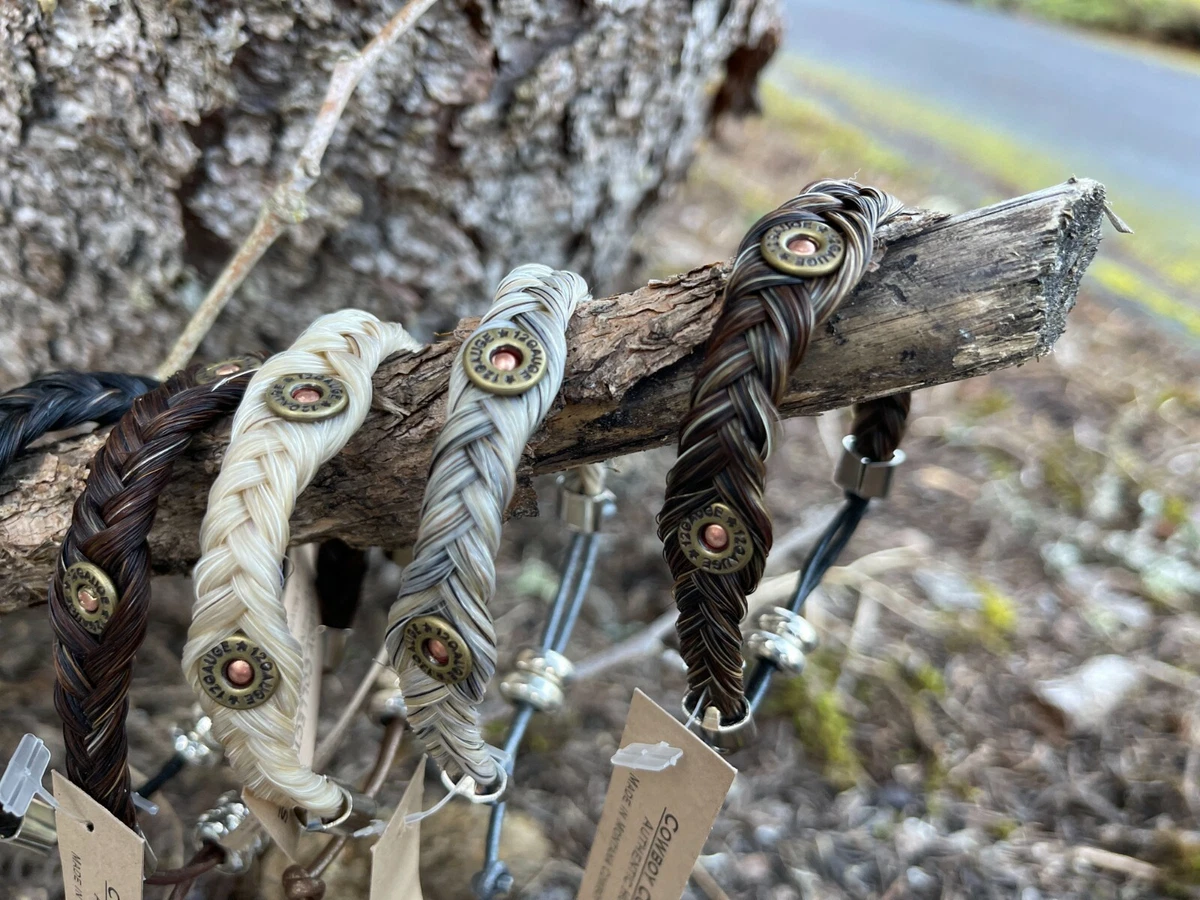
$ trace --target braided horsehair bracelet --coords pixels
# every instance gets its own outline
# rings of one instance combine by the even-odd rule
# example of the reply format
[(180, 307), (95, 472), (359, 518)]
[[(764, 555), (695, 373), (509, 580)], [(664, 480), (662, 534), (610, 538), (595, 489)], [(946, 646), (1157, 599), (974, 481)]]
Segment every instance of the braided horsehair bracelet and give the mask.
[(39, 377), (25, 385), (0, 394), (0, 475), (4, 472), (16, 457), (34, 441), (46, 434), (92, 422), (99, 426), (112, 424), (125, 414), (135, 398), (156, 387), (159, 383), (151, 378), (109, 372), (58, 372)]
[(92, 459), (87, 484), (77, 500), (49, 592), (49, 612), (55, 635), (55, 705), (63, 722), (68, 777), (131, 829), (137, 825), (131, 790), (125, 722), (134, 655), (143, 641), (149, 617), (150, 560), (147, 536), (156, 516), (158, 496), (171, 478), (173, 467), (196, 434), (235, 410), (260, 357), (241, 357), (206, 366), (195, 366), (175, 374), (167, 382), (135, 400)]
[(386, 646), (407, 704), (409, 722), (449, 781), (448, 763), (480, 787), (497, 785), (493, 795), (502, 793), (506, 772), (480, 734), (477, 709), (496, 667), (495, 630), (488, 606), (496, 589), (494, 560), (499, 546), (503, 514), (514, 492), (516, 471), (524, 446), (547, 414), (563, 380), (566, 352), (565, 330), (578, 304), (589, 298), (587, 285), (578, 274), (527, 264), (513, 270), (498, 286), (494, 303), (462, 348), (451, 373), (445, 424), (433, 452), (413, 560), (404, 571), (398, 598), (390, 610)]
[(261, 798), (289, 807), (299, 807), (324, 820), (349, 815), (353, 804), (349, 792), (301, 763), (295, 743), (304, 666), (299, 643), (290, 631), (282, 601), (281, 565), (290, 539), (289, 519), (297, 498), (323, 463), (336, 455), (363, 423), (372, 401), (372, 375), (384, 358), (396, 352), (421, 349), (402, 327), (357, 310), (345, 310), (318, 318), (288, 350), (266, 362), (250, 384), (233, 421), (231, 439), (201, 527), (201, 556), (194, 573), (196, 599), (182, 667), (242, 783)]
[(875, 230), (902, 210), (902, 203), (884, 192), (849, 181), (819, 181), (755, 223), (743, 239), (725, 289), (724, 305), (693, 383), (690, 407), (680, 426), (679, 456), (668, 475), (665, 502), (659, 517), (659, 535), (673, 577), (681, 651), (688, 668), (688, 691), (683, 704), (688, 716), (701, 716), (703, 734), (719, 745), (751, 721), (743, 687), (741, 622), (747, 610), (746, 596), (758, 586), (772, 541), (771, 519), (763, 498), (766, 467), (788, 378), (803, 357), (814, 329), (830, 318), (862, 278), (871, 260)]

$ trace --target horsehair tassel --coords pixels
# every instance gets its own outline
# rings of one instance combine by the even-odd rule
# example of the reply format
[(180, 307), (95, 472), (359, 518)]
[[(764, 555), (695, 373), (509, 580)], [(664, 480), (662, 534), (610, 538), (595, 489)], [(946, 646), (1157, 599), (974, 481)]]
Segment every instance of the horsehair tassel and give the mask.
[(488, 605), (495, 591), (495, 556), (499, 545), (503, 514), (514, 492), (516, 470), (525, 444), (546, 416), (563, 380), (566, 352), (565, 330), (577, 305), (589, 298), (587, 285), (579, 275), (535, 264), (515, 268), (499, 285), (493, 305), (464, 345), (451, 375), (445, 424), (434, 448), (413, 561), (404, 571), (401, 589), (389, 616), (387, 648), (407, 704), (409, 723), (445, 772), (448, 761), (481, 785), (493, 785), (501, 774), (480, 733), (477, 710), (496, 665), (495, 631)]
[[(281, 564), (290, 540), (289, 519), (297, 499), (322, 464), (337, 454), (363, 423), (372, 402), (372, 375), (384, 358), (398, 351), (417, 351), (422, 347), (401, 328), (359, 310), (345, 310), (318, 318), (289, 349), (268, 361), (251, 382), (233, 422), (231, 439), (201, 527), (201, 556), (194, 573), (196, 599), (182, 667), (213, 724), (213, 731), (242, 783), (263, 798), (285, 806), (300, 806), (323, 818), (337, 815), (346, 797), (342, 789), (301, 762), (294, 742), (304, 665), (298, 640), (290, 633), (282, 600)], [(201, 673), (202, 659), (218, 659), (214, 672)]]
[(886, 193), (848, 181), (820, 181), (757, 222), (743, 239), (726, 286), (723, 308), (694, 381), (690, 409), (681, 423), (678, 459), (668, 475), (665, 503), (659, 517), (659, 533), (674, 581), (681, 652), (687, 664), (689, 687), (684, 706), (693, 711), (703, 696), (705, 708), (716, 707), (724, 725), (742, 720), (748, 711), (743, 692), (740, 624), (746, 612), (746, 597), (759, 583), (772, 541), (771, 520), (764, 501), (765, 462), (770, 453), (777, 412), (790, 375), (804, 355), (814, 328), (829, 318), (859, 282), (871, 261), (875, 229), (898, 213), (903, 205)]
[(147, 628), (150, 590), (150, 561), (147, 536), (156, 515), (158, 496), (170, 480), (173, 467), (195, 434), (235, 410), (249, 381), (248, 373), (260, 360), (246, 357), (222, 376), (208, 380), (219, 366), (233, 367), (232, 362), (206, 367), (194, 366), (171, 377), (167, 382), (134, 401), (92, 460), (86, 485), (76, 503), (49, 592), (49, 611), (55, 635), (55, 705), (63, 722), (68, 777), (132, 829), (136, 824), (127, 759), (126, 715), (133, 660)]
[(59, 372), (42, 376), (21, 387), (0, 394), (0, 475), (4, 472), (16, 457), (31, 443), (45, 434), (93, 422), (100, 426), (112, 424), (125, 414), (135, 398), (155, 388), (159, 383), (151, 378), (118, 373), (98, 372)]

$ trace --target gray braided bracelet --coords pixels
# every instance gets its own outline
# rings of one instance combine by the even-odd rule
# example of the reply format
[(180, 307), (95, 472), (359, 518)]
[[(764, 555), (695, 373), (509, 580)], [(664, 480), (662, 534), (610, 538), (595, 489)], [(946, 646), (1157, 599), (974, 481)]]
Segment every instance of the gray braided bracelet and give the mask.
[(503, 515), (515, 488), (515, 472), (525, 445), (545, 417), (562, 383), (566, 352), (565, 329), (578, 303), (589, 298), (587, 284), (576, 274), (528, 264), (514, 269), (499, 285), (493, 305), (463, 346), (451, 376), (445, 424), (434, 449), (413, 560), (405, 570), (399, 595), (390, 612), (386, 645), (393, 666), (397, 668), (411, 726), (446, 773), (448, 764), (480, 786), (492, 786), (504, 777), (494, 749), (488, 747), (480, 734), (477, 711), (496, 666), (495, 630), (488, 605), (495, 591), (495, 556), (499, 545)]

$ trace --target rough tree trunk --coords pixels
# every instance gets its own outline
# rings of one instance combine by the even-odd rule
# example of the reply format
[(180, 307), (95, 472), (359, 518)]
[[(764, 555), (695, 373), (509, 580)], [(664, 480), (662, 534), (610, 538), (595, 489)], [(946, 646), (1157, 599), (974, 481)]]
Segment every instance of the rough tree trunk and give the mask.
[[(483, 308), (497, 279), (512, 265), (533, 261), (576, 268), (602, 293), (625, 287), (635, 225), (666, 187), (679, 180), (712, 113), (714, 93), (720, 105), (736, 105), (775, 45), (777, 0), (441, 0), (363, 82), (342, 119), (309, 202), (310, 218), (270, 253), (234, 300), (203, 348), (206, 355), (284, 346), (316, 315), (352, 304), (401, 321), (425, 336)], [(270, 187), (295, 159), (336, 59), (361, 47), (399, 7), (399, 0), (196, 0), (102, 0), (0, 3), (0, 385), (8, 386), (42, 370), (67, 366), (152, 371), (212, 278), (247, 231)]]

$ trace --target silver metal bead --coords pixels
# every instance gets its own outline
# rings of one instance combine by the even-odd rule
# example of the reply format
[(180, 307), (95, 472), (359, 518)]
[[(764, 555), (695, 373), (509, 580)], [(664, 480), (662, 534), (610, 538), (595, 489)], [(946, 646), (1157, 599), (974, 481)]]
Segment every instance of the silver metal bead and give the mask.
[(842, 441), (844, 452), (837, 465), (834, 477), (835, 483), (850, 493), (865, 499), (877, 499), (886, 498), (890, 491), (894, 469), (907, 459), (902, 450), (895, 451), (891, 460), (880, 462), (861, 456), (855, 449), (856, 441), (854, 435), (847, 435)]
[(525, 649), (519, 653), (515, 663), (517, 670), (530, 672), (555, 679), (563, 685), (570, 680), (574, 673), (574, 665), (562, 654), (552, 650), (541, 651), (530, 649)]
[(512, 703), (526, 703), (540, 712), (554, 712), (562, 708), (565, 700), (564, 692), (558, 683), (549, 678), (528, 672), (519, 671), (508, 674), (500, 683), (501, 694)]
[(241, 874), (249, 870), (255, 859), (265, 850), (269, 843), (269, 836), (254, 823), (246, 825), (252, 814), (237, 792), (230, 791), (221, 795), (216, 806), (201, 814), (194, 829), (194, 839), (197, 850), (208, 845), (219, 846), (226, 855), (218, 870), (227, 874)]
[(800, 674), (805, 666), (807, 654), (812, 652), (819, 644), (817, 633), (810, 623), (801, 616), (783, 607), (776, 607), (758, 617), (757, 628), (747, 636), (745, 657), (768, 660), (781, 671), (793, 674)]
[(565, 699), (563, 688), (574, 672), (574, 667), (563, 654), (553, 651), (541, 651), (526, 649), (519, 654), (515, 663), (516, 670), (505, 677), (500, 684), (501, 694), (512, 703), (525, 703), (542, 712), (554, 712), (561, 708)]
[(177, 726), (172, 728), (173, 747), (176, 754), (183, 757), (189, 765), (211, 766), (219, 763), (223, 757), (223, 747), (212, 732), (212, 719), (200, 712), (197, 706), (197, 717), (191, 727), (186, 730)]

